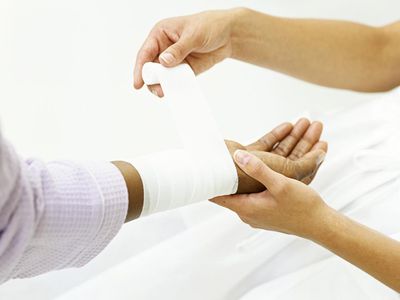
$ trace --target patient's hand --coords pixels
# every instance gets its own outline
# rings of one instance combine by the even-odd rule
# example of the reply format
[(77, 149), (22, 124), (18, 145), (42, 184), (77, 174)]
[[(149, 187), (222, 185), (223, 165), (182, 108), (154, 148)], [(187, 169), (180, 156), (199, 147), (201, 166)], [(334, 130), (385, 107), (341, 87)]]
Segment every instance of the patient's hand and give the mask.
[[(265, 135), (257, 141), (247, 146), (245, 146), (233, 141), (226, 141), (227, 146), (232, 156), (235, 150), (241, 149), (249, 151), (253, 153), (257, 156), (272, 169), (288, 177), (296, 179), (308, 184), (312, 181), (327, 152), (327, 143), (319, 140), (322, 132), (322, 123), (318, 122), (311, 123), (306, 119), (300, 119), (294, 126), (289, 123), (284, 123)], [(257, 181), (247, 175), (237, 166), (239, 181), (238, 193), (250, 193), (263, 191), (265, 187)]]

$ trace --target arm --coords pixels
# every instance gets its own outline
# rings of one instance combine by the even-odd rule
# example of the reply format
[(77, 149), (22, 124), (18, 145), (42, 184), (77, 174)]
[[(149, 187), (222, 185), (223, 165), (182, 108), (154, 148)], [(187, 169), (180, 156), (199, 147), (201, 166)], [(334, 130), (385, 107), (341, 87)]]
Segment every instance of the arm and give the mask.
[(344, 21), (278, 18), (246, 9), (240, 9), (232, 27), (232, 58), (241, 60), (278, 71), (308, 81), (322, 85), (339, 88), (370, 92), (389, 90), (400, 85), (400, 22), (381, 27), (373, 27)]
[[(144, 195), (142, 179), (135, 167), (125, 161), (105, 162), (85, 162), (59, 161), (44, 163), (38, 160), (23, 160), (16, 153), (11, 145), (0, 137), (0, 246), (0, 284), (12, 278), (21, 278), (30, 277), (54, 270), (83, 266), (100, 253), (118, 232), (123, 223), (139, 217), (142, 211)], [(287, 175), (308, 180), (315, 172), (320, 162), (319, 155), (326, 150), (326, 144), (318, 141), (323, 127), (318, 122), (311, 124), (306, 120), (302, 120), (294, 127), (288, 123), (281, 125), (254, 143), (246, 147), (234, 142), (226, 142), (232, 154), (238, 148), (253, 150), (268, 164)], [(239, 192), (256, 191), (263, 188), (257, 181), (248, 176), (237, 168), (239, 180)], [(293, 155), (290, 159), (284, 158)]]
[(400, 242), (392, 239), (378, 232), (360, 224), (331, 209), (327, 209), (324, 215), (321, 215), (320, 220), (323, 225), (318, 227), (318, 230), (312, 233), (309, 238), (343, 258), (361, 269), (398, 292), (400, 292)]
[[(138, 53), (135, 67), (134, 82), (135, 88), (142, 88), (141, 68), (145, 62), (159, 60), (164, 66), (174, 66), (185, 60), (197, 74), (203, 72), (226, 58), (233, 58), (278, 71), (311, 82), (331, 87), (370, 92), (385, 91), (400, 85), (400, 22), (381, 27), (374, 27), (342, 21), (307, 19), (292, 19), (275, 17), (244, 8), (222, 11), (213, 11), (163, 20), (154, 27)], [(162, 91), (159, 86), (153, 86), (152, 91), (162, 96)]]
[[(226, 145), (231, 155), (239, 149), (252, 151), (256, 155), (266, 164), (275, 170), (289, 177), (301, 180), (306, 183), (310, 183), (322, 161), (321, 157), (327, 152), (327, 143), (319, 140), (324, 126), (319, 122), (310, 123), (307, 119), (300, 119), (294, 126), (289, 123), (284, 123), (278, 126), (255, 142), (246, 146), (233, 141), (225, 141)], [(119, 170), (123, 176), (127, 187), (129, 202), (127, 216), (125, 221), (128, 222), (139, 217), (142, 211), (144, 199), (144, 190), (142, 180), (138, 171), (132, 164), (122, 161), (114, 161), (113, 163)], [(239, 167), (236, 166), (238, 178), (238, 194), (261, 191), (266, 188), (265, 187), (242, 171)]]
[(57, 161), (46, 163), (36, 159), (25, 160), (20, 158), (11, 145), (0, 136), (0, 256), (0, 284), (12, 278), (22, 278), (35, 276), (50, 271), (71, 267), (79, 267), (86, 264), (105, 248), (117, 233), (125, 220), (128, 203), (126, 186), (123, 178), (117, 168), (108, 162), (87, 162)]
[(215, 198), (213, 201), (234, 211), (247, 223), (253, 227), (283, 232), (309, 239), (328, 249), (360, 268), (396, 291), (400, 292), (400, 242), (391, 239), (342, 215), (326, 205), (315, 191), (298, 181), (293, 180), (273, 171), (252, 155), (244, 151), (236, 151), (235, 160), (244, 171), (263, 184), (269, 190), (256, 194), (227, 196)]

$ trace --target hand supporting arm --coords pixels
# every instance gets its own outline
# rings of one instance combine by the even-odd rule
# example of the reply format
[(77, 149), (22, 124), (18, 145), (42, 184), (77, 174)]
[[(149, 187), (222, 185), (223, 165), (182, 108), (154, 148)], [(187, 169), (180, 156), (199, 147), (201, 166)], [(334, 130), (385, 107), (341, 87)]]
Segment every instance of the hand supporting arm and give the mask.
[(273, 171), (250, 153), (238, 150), (235, 154), (235, 160), (245, 173), (258, 180), (268, 189), (264, 192), (253, 194), (218, 197), (212, 200), (216, 203), (232, 210), (238, 214), (241, 219), (253, 227), (293, 234), (313, 241), (328, 249), (371, 275), (396, 291), (400, 292), (400, 243), (352, 220), (342, 215), (328, 206), (314, 190), (298, 181), (293, 180)]
[[(327, 143), (319, 140), (322, 132), (322, 124), (318, 122), (311, 123), (306, 119), (300, 119), (294, 126), (289, 123), (284, 123), (278, 126), (250, 145), (245, 146), (233, 141), (225, 141), (227, 147), (232, 157), (236, 150), (247, 150), (251, 151), (272, 169), (289, 177), (294, 178), (308, 184), (314, 177), (320, 165), (327, 150)], [(129, 197), (129, 203), (126, 223), (139, 217), (142, 211), (144, 195), (143, 183), (139, 173), (133, 165), (127, 162), (121, 161), (114, 161), (113, 164), (119, 169), (125, 180)], [(238, 194), (263, 191), (266, 188), (256, 180), (245, 174), (236, 164), (236, 169), (238, 177)]]

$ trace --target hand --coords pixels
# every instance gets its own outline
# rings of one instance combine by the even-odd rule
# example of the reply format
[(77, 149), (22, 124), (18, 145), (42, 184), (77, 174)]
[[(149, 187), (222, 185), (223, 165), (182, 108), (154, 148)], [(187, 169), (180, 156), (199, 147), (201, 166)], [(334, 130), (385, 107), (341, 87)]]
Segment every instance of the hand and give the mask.
[[(212, 11), (204, 12), (192, 15), (167, 19), (161, 21), (154, 26), (138, 53), (135, 66), (134, 77), (134, 87), (137, 89), (141, 88), (144, 84), (142, 77), (142, 68), (145, 62), (158, 62), (167, 67), (175, 66), (185, 61), (189, 64), (195, 73), (198, 74), (207, 70), (217, 63), (230, 56), (232, 51), (230, 42), (231, 30), (231, 24), (233, 21), (236, 10), (228, 10), (226, 11)], [(163, 93), (159, 84), (148, 88), (154, 93), (161, 97)]]
[(328, 215), (331, 210), (314, 190), (301, 182), (287, 177), (274, 171), (255, 156), (247, 151), (237, 150), (234, 156), (235, 161), (246, 174), (263, 184), (267, 190), (259, 193), (240, 195), (224, 196), (215, 198), (211, 201), (230, 209), (237, 213), (241, 219), (252, 227), (292, 234), (307, 238), (314, 236), (313, 233)]
[[(289, 123), (284, 123), (277, 127), (254, 143), (244, 146), (236, 142), (230, 141), (226, 141), (227, 146), (232, 156), (236, 150), (247, 150), (257, 156), (267, 165), (274, 170), (284, 175), (301, 181), (307, 184), (311, 182), (323, 160), (327, 150), (327, 143), (319, 141), (322, 131), (322, 124), (319, 122), (310, 123), (307, 119), (300, 119), (294, 126)], [(238, 194), (245, 193), (265, 191), (265, 186), (253, 178), (249, 176), (237, 166), (239, 181)]]

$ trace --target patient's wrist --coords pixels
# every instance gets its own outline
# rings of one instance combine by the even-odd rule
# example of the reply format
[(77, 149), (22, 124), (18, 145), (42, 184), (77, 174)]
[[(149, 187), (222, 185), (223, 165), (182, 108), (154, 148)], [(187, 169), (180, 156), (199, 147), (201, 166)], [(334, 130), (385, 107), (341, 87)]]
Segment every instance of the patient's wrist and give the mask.
[(237, 170), (238, 178), (238, 189), (236, 193), (237, 194), (244, 194), (255, 193), (260, 192), (265, 190), (265, 186), (259, 182), (252, 178), (246, 174), (236, 165), (235, 165)]
[(139, 217), (143, 209), (144, 193), (143, 185), (141, 177), (139, 173), (133, 165), (129, 163), (122, 161), (113, 161), (112, 163), (119, 169), (125, 181), (127, 187), (129, 200), (128, 210), (126, 220), (126, 222), (133, 220)]

